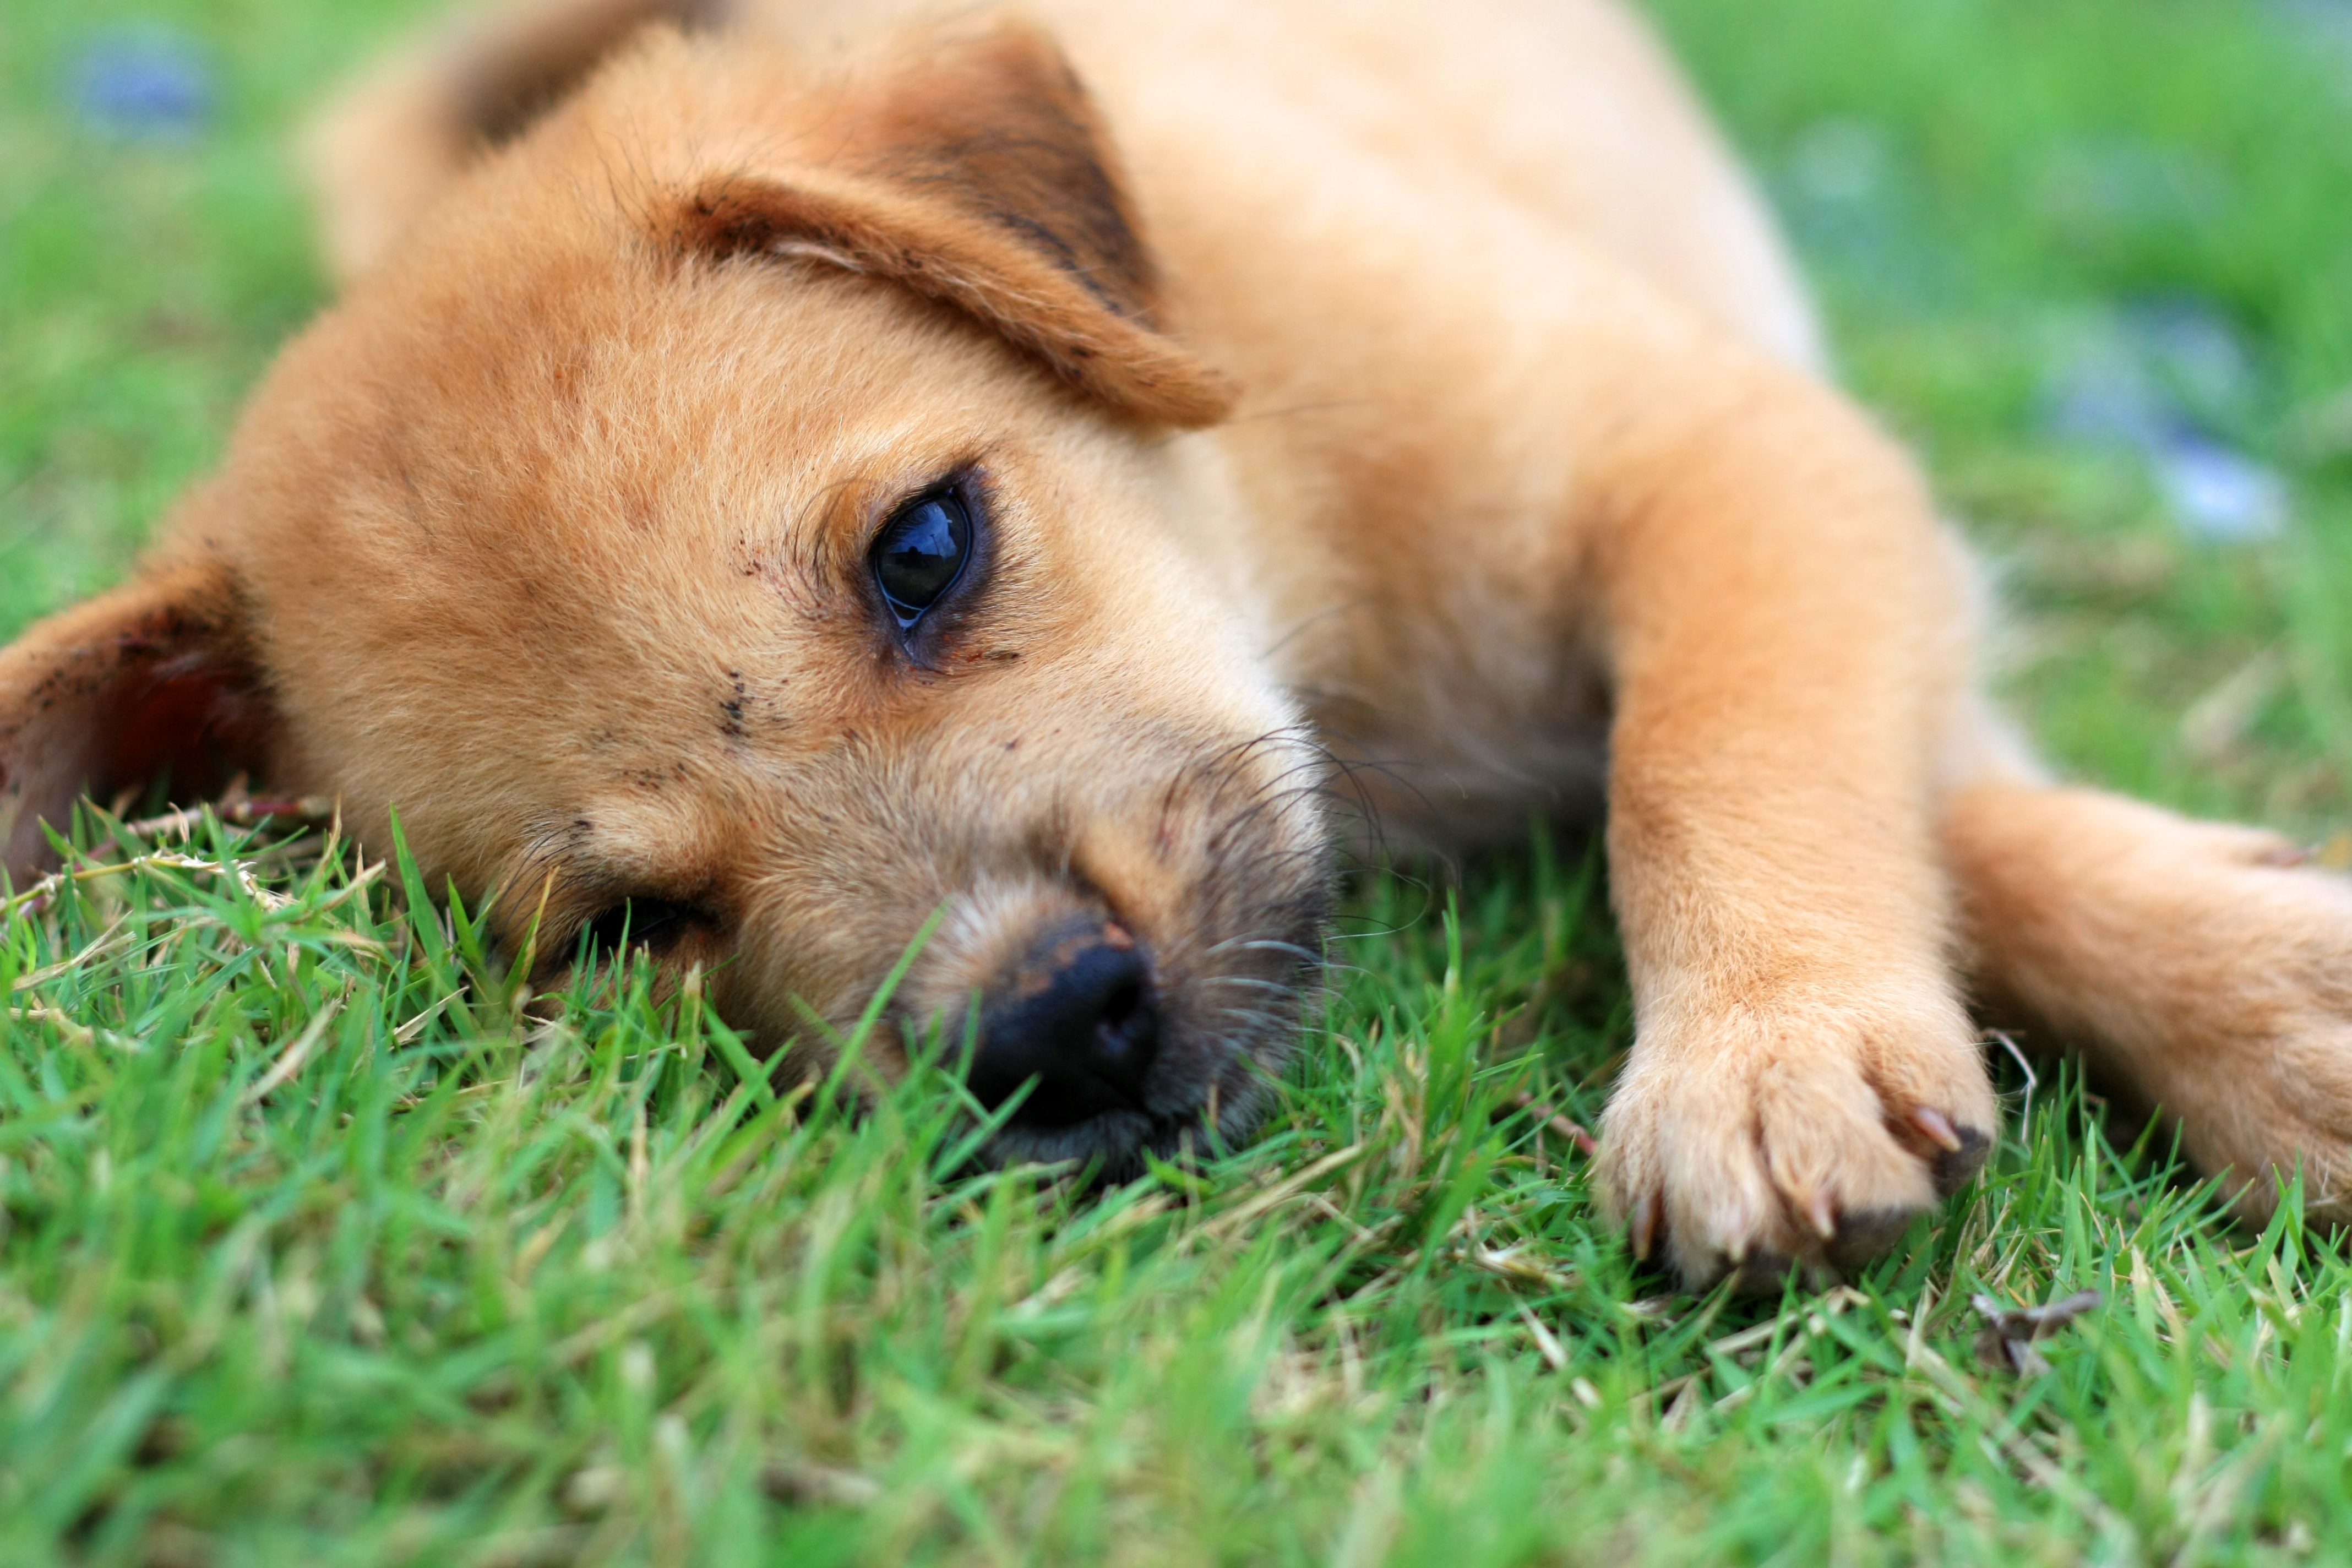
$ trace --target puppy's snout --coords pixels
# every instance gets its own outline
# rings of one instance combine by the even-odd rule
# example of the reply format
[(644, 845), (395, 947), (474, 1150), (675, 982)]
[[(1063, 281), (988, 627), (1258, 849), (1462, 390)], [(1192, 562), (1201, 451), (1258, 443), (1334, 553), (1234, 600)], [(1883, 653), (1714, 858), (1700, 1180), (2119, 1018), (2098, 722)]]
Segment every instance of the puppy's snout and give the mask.
[(1015, 1124), (1043, 1128), (1069, 1126), (1112, 1110), (1143, 1110), (1145, 1081), (1159, 1050), (1160, 1017), (1149, 960), (1132, 935), (1116, 923), (1090, 918), (1054, 927), (1036, 942), (1009, 976), (983, 996), (979, 1046), (970, 1071), (969, 1085), (982, 1105), (994, 1108), (1033, 1079), (1036, 1085), (1013, 1115)]

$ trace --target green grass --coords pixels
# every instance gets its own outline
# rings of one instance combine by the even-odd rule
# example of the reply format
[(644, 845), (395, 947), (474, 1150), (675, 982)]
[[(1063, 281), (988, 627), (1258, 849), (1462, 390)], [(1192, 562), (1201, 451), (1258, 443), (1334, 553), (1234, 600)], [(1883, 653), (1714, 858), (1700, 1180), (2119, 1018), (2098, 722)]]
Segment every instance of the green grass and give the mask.
[[(2060, 1075), (2006, 1072), (2013, 1119), (1991, 1173), (1850, 1290), (1761, 1304), (1668, 1296), (1597, 1223), (1580, 1157), (1519, 1097), (1589, 1124), (1628, 1037), (1622, 983), (1593, 873), (1577, 853), (1472, 867), (1450, 892), (1381, 875), (1360, 888), (1331, 1001), (1261, 1139), (1093, 1199), (1023, 1173), (972, 1172), (952, 1085), (923, 1072), (857, 1118), (833, 1089), (776, 1097), (716, 1021), (607, 974), (526, 1013), (453, 911), (415, 914), (389, 875), (309, 837), (267, 843), (206, 827), (186, 845), (122, 837), (112, 871), (9, 908), (0, 963), (0, 1562), (183, 1564), (1095, 1561), (1507, 1563), (2341, 1562), (2352, 1558), (2352, 1268), (2292, 1223), (2246, 1234)], [(1658, 10), (1793, 220), (1856, 386), (1926, 453), (1950, 503), (2004, 562), (2019, 629), (2004, 680), (2069, 768), (2180, 804), (2325, 835), (2352, 816), (2352, 441), (2329, 437), (2329, 401), (2352, 384), (2352, 54), (2283, 5), (2094, 0), (1662, 0)], [(116, 576), (173, 493), (217, 453), (241, 389), (320, 296), (278, 146), (320, 83), (399, 31), (412, 3), (0, 4), (0, 633)], [(2134, 461), (2047, 436), (2047, 386), (2085, 322), (2189, 296), (2235, 323), (2249, 366), (2210, 420), (2288, 473), (2295, 521), (2274, 542), (2226, 550), (2186, 542)], [(225, 81), (220, 124), (185, 147), (110, 144), (72, 124), (59, 86), (83, 42), (131, 15), (171, 16), (212, 42)], [(2087, 1285), (2110, 1305), (2047, 1344), (2051, 1373), (2021, 1380), (1977, 1359), (1970, 1293), (2033, 1302)], [(2181, 712), (2252, 666), (2222, 722), (2184, 735)], [(1833, 153), (1876, 177), (1823, 178)]]

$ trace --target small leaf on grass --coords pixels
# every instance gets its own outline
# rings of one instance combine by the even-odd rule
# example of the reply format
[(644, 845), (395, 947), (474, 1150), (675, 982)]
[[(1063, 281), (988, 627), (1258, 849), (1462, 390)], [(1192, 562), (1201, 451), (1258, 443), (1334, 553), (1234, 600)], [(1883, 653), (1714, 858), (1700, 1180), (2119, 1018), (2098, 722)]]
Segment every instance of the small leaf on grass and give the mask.
[(1984, 1293), (1971, 1297), (1971, 1306), (1986, 1321), (1974, 1343), (1978, 1357), (1987, 1367), (2023, 1375), (2041, 1375), (2052, 1370), (2048, 1362), (2034, 1348), (2033, 1342), (2047, 1336), (2103, 1304), (2102, 1293), (2088, 1289), (2041, 1307), (2008, 1308)]

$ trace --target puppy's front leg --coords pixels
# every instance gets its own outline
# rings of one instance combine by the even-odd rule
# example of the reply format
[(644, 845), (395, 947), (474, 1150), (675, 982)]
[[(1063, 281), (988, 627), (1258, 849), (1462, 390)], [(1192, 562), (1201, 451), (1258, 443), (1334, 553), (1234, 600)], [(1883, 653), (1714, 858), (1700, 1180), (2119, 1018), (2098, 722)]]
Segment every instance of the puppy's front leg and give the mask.
[(1734, 1268), (1750, 1288), (1769, 1288), (1790, 1265), (1845, 1266), (1885, 1248), (1916, 1215), (1975, 1172), (1995, 1126), (1996, 1107), (1948, 960), (1948, 901), (1933, 837), (1932, 743), (1965, 674), (1964, 604), (1953, 557), (1910, 465), (1830, 393), (1763, 367), (1706, 366), (1703, 409), (1685, 405), (1621, 435), (1605, 463), (1604, 518), (1587, 538), (1615, 683), (1607, 849), (1635, 996), (1637, 1042), (1605, 1116), (1601, 1173), (1605, 1199), (1631, 1226), (1637, 1253), (1661, 1240), (1685, 1282), (1696, 1286)]

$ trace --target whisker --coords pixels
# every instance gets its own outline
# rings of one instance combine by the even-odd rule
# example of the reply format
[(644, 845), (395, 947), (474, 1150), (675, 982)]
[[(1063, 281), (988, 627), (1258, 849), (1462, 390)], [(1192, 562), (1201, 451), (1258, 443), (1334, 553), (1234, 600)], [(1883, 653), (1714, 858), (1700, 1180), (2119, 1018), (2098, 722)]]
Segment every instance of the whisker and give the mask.
[(1296, 996), (1301, 994), (1301, 988), (1296, 984), (1265, 980), (1250, 976), (1230, 975), (1214, 975), (1202, 978), (1198, 984), (1203, 986), (1212, 985), (1239, 986), (1263, 990), (1287, 996)]

